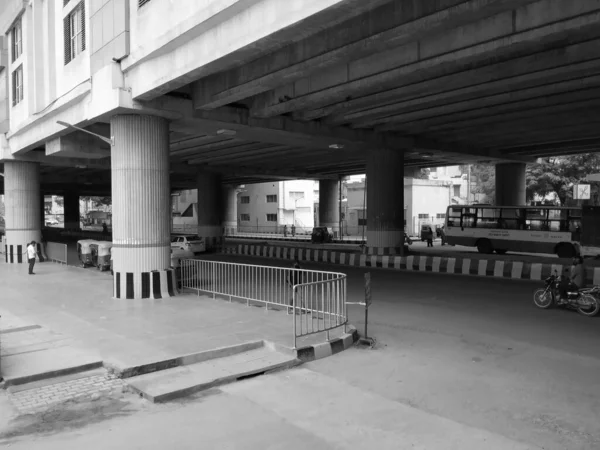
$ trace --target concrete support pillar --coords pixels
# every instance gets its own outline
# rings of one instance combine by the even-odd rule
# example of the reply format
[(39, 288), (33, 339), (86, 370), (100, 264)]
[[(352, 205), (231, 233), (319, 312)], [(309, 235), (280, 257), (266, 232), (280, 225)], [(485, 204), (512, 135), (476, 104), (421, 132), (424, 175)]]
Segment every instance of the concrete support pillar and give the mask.
[(114, 137), (111, 160), (113, 232), (114, 297), (132, 299), (169, 297), (176, 294), (175, 270), (170, 269), (170, 223), (169, 130), (168, 122), (164, 118), (136, 115), (118, 115), (111, 118), (111, 133)]
[(339, 235), (339, 224), (340, 220), (339, 201), (339, 181), (333, 180), (319, 180), (319, 226), (332, 228), (335, 234)]
[(198, 204), (198, 235), (205, 239), (207, 249), (213, 249), (221, 246), (223, 234), (222, 218), (223, 204), (221, 178), (219, 174), (208, 172), (200, 171), (197, 176)]
[(223, 214), (222, 225), (225, 235), (235, 235), (237, 232), (237, 186), (231, 185), (225, 185), (222, 187), (223, 209)]
[(68, 192), (63, 195), (64, 213), (64, 229), (80, 229), (80, 208), (79, 197), (78, 193), (72, 192)]
[(522, 206), (526, 205), (526, 163), (506, 163), (504, 164), (497, 164), (495, 168), (495, 204), (501, 206)]
[(10, 161), (4, 161), (5, 224), (6, 238), (5, 258), (7, 263), (27, 263), (26, 247), (33, 239), (39, 244), (41, 240), (41, 211), (40, 202), (41, 198), (40, 189), (40, 183), (39, 164), (30, 162)]
[(367, 246), (377, 248), (393, 248), (402, 249), (404, 240), (404, 187), (403, 152), (399, 150), (386, 150), (371, 151), (367, 160)]

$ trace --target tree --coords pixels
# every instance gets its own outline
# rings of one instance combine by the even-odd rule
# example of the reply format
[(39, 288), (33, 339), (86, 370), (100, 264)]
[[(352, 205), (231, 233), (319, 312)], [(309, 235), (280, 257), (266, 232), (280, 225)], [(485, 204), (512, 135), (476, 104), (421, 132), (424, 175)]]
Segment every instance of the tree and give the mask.
[(478, 164), (470, 165), (471, 169), (471, 177), (472, 193), (477, 194), (484, 194), (486, 197), (486, 201), (493, 204), (495, 200), (495, 166), (491, 165)]
[(111, 197), (101, 196), (100, 197), (96, 196), (84, 196), (80, 197), (80, 201), (82, 201), (86, 203), (91, 202), (94, 208), (99, 208), (103, 206), (110, 206), (112, 205), (112, 201)]
[[(587, 153), (578, 155), (557, 157), (544, 158), (537, 163), (528, 165), (526, 173), (527, 193), (528, 200), (532, 200), (537, 196), (544, 197), (551, 193), (555, 193), (563, 207), (572, 202), (572, 193), (573, 185), (583, 181), (587, 175), (600, 172), (600, 155), (596, 153)], [(598, 196), (598, 185), (594, 183), (592, 189), (592, 196)]]
[(428, 168), (421, 168), (419, 172), (415, 173), (415, 179), (429, 179), (430, 175), (430, 169)]

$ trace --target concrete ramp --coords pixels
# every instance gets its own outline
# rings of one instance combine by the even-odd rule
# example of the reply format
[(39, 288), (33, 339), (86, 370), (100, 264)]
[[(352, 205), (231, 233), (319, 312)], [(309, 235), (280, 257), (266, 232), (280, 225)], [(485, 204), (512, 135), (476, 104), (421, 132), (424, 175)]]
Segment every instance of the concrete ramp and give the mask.
[(286, 369), (301, 363), (293, 353), (275, 349), (272, 345), (264, 344), (250, 349), (243, 345), (231, 348), (228, 355), (222, 356), (215, 353), (215, 358), (167, 369), (130, 378), (125, 380), (130, 387), (148, 400), (154, 402), (164, 402), (185, 396), (217, 386), (230, 383), (277, 370)]

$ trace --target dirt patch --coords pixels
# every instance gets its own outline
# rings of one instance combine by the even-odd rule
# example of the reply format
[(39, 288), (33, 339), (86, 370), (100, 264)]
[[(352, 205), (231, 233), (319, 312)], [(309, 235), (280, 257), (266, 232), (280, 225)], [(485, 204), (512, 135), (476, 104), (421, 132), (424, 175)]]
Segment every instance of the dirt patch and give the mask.
[(71, 400), (51, 406), (46, 410), (18, 416), (12, 419), (8, 424), (8, 429), (0, 431), (0, 443), (5, 444), (22, 436), (39, 435), (50, 435), (82, 428), (90, 424), (133, 414), (145, 407), (145, 401), (140, 399), (134, 394), (125, 389), (119, 394), (96, 395)]

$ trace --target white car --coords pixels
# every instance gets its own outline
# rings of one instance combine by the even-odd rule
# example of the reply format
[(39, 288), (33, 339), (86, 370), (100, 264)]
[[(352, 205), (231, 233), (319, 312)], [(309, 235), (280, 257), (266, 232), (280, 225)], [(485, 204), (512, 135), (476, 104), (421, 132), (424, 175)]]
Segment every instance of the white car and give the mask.
[(173, 249), (177, 248), (183, 250), (189, 250), (194, 253), (200, 253), (206, 251), (206, 244), (203, 238), (196, 235), (171, 235), (171, 246)]
[(194, 259), (194, 254), (191, 250), (187, 249), (183, 249), (176, 247), (171, 247), (171, 266), (174, 268), (179, 268), (181, 265), (181, 260), (188, 259)]

